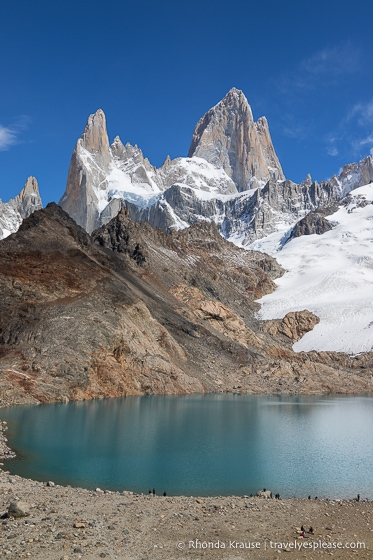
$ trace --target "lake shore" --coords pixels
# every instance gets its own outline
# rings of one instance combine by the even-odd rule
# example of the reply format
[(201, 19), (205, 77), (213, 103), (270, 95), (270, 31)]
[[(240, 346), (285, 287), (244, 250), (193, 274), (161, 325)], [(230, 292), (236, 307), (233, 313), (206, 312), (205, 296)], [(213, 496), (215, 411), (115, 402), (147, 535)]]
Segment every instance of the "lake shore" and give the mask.
[[(371, 558), (373, 549), (373, 501), (360, 500), (294, 499), (267, 499), (256, 497), (169, 497), (138, 494), (131, 492), (111, 492), (98, 489), (94, 491), (25, 479), (2, 470), (0, 474), (0, 515), (4, 515), (12, 501), (24, 507), (28, 515), (19, 519), (3, 517), (1, 522), (0, 555), (11, 558), (28, 558), (42, 560), (98, 559), (102, 558), (133, 560), (201, 558), (224, 559), (243, 558), (278, 558), (279, 554), (288, 552), (294, 558), (319, 558), (331, 553), (336, 558)], [(13, 455), (6, 441), (6, 422), (0, 424), (0, 452), (2, 460)], [(301, 525), (307, 530), (305, 537), (300, 536)], [(313, 534), (307, 532), (312, 525)]]
[[(245, 558), (249, 555), (255, 558), (278, 558), (279, 551), (288, 552), (295, 558), (317, 558), (333, 552), (333, 558), (372, 558), (373, 536), (371, 518), (373, 511), (372, 502), (343, 500), (271, 499), (235, 497), (198, 498), (192, 497), (169, 497), (113, 492), (93, 491), (37, 482), (0, 472), (1, 512), (5, 513), (11, 502), (26, 503), (30, 514), (22, 519), (2, 519), (0, 554), (12, 558), (29, 558), (41, 560), (66, 560), (74, 558), (97, 559), (101, 558), (134, 560), (155, 559), (213, 558), (218, 559)], [(307, 531), (312, 526), (315, 534), (299, 535), (302, 524)], [(348, 546), (356, 548), (336, 548)]]

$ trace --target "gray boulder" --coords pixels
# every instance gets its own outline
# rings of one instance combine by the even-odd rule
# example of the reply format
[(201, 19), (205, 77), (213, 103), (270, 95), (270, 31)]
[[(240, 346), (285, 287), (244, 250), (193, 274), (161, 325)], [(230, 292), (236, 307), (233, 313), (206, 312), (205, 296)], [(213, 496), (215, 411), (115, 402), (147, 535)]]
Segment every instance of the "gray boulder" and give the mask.
[(30, 507), (27, 503), (20, 501), (18, 502), (11, 502), (8, 508), (7, 513), (7, 517), (20, 518), (24, 517), (29, 516), (30, 512), (29, 514)]
[(256, 496), (259, 497), (267, 499), (271, 499), (273, 496), (272, 497), (272, 492), (268, 490), (262, 490), (257, 492)]

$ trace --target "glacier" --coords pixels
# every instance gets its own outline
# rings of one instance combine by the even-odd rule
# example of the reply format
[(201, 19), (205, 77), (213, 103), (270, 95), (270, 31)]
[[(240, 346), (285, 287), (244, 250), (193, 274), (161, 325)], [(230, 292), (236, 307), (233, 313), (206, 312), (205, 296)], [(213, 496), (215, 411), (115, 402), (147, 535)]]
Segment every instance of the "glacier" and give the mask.
[(258, 315), (261, 319), (272, 319), (283, 318), (288, 312), (306, 309), (316, 314), (320, 319), (320, 323), (293, 346), (294, 351), (338, 351), (354, 354), (373, 351), (373, 183), (352, 190), (338, 208), (338, 210), (327, 218), (334, 226), (332, 230), (320, 235), (311, 235), (295, 238), (284, 245), (280, 242), (285, 233), (285, 228), (269, 236), (265, 239), (253, 242), (248, 248), (259, 250), (272, 255), (286, 270), (284, 276), (276, 280), (277, 288), (274, 292), (260, 299), (261, 309)]

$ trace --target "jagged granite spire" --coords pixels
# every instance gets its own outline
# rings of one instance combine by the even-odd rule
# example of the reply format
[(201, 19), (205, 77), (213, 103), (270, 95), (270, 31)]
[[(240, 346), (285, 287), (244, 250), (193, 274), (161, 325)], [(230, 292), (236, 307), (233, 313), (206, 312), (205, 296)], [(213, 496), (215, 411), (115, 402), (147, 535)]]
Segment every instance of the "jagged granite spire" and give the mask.
[(89, 232), (99, 226), (99, 193), (107, 188), (107, 178), (111, 157), (110, 147), (106, 127), (106, 119), (103, 111), (99, 108), (95, 113), (90, 115), (83, 132), (76, 144), (71, 159), (65, 192), (58, 204), (81, 226)]
[(233, 87), (225, 97), (199, 120), (194, 131), (188, 157), (197, 156), (205, 159), (217, 167), (222, 167), (235, 184), (239, 191), (244, 191), (254, 186), (255, 180), (264, 181), (271, 179), (284, 179), (283, 172), (272, 143), (266, 118), (263, 117), (254, 122), (251, 108), (243, 92)]
[(19, 213), (22, 219), (26, 218), (33, 213), (33, 212), (42, 208), (42, 203), (36, 178), (32, 176), (29, 176), (21, 192), (14, 198), (10, 202), (15, 210)]
[(17, 231), (23, 220), (32, 214), (33, 212), (42, 208), (42, 204), (37, 181), (35, 177), (29, 176), (22, 190), (17, 196), (5, 203), (0, 200), (0, 240)]
[(109, 142), (106, 125), (106, 118), (102, 109), (98, 109), (95, 113), (90, 115), (81, 138), (81, 144), (88, 152), (99, 157), (100, 161), (103, 165), (108, 165), (111, 158)]

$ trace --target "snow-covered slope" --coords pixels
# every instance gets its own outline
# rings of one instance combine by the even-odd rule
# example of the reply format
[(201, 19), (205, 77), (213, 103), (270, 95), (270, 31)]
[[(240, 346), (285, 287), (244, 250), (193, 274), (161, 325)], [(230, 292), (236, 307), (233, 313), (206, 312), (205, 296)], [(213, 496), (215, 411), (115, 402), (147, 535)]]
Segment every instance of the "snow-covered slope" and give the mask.
[(337, 212), (327, 218), (335, 227), (322, 235), (309, 235), (296, 238), (282, 246), (281, 241), (287, 235), (285, 231), (275, 233), (262, 240), (254, 242), (250, 247), (272, 254), (287, 271), (284, 276), (276, 281), (278, 289), (258, 301), (262, 304), (260, 317), (264, 319), (284, 318), (287, 312), (306, 309), (316, 314), (320, 319), (320, 323), (293, 346), (295, 351), (324, 350), (342, 351), (352, 354), (373, 350), (373, 183), (353, 190), (342, 202)]

